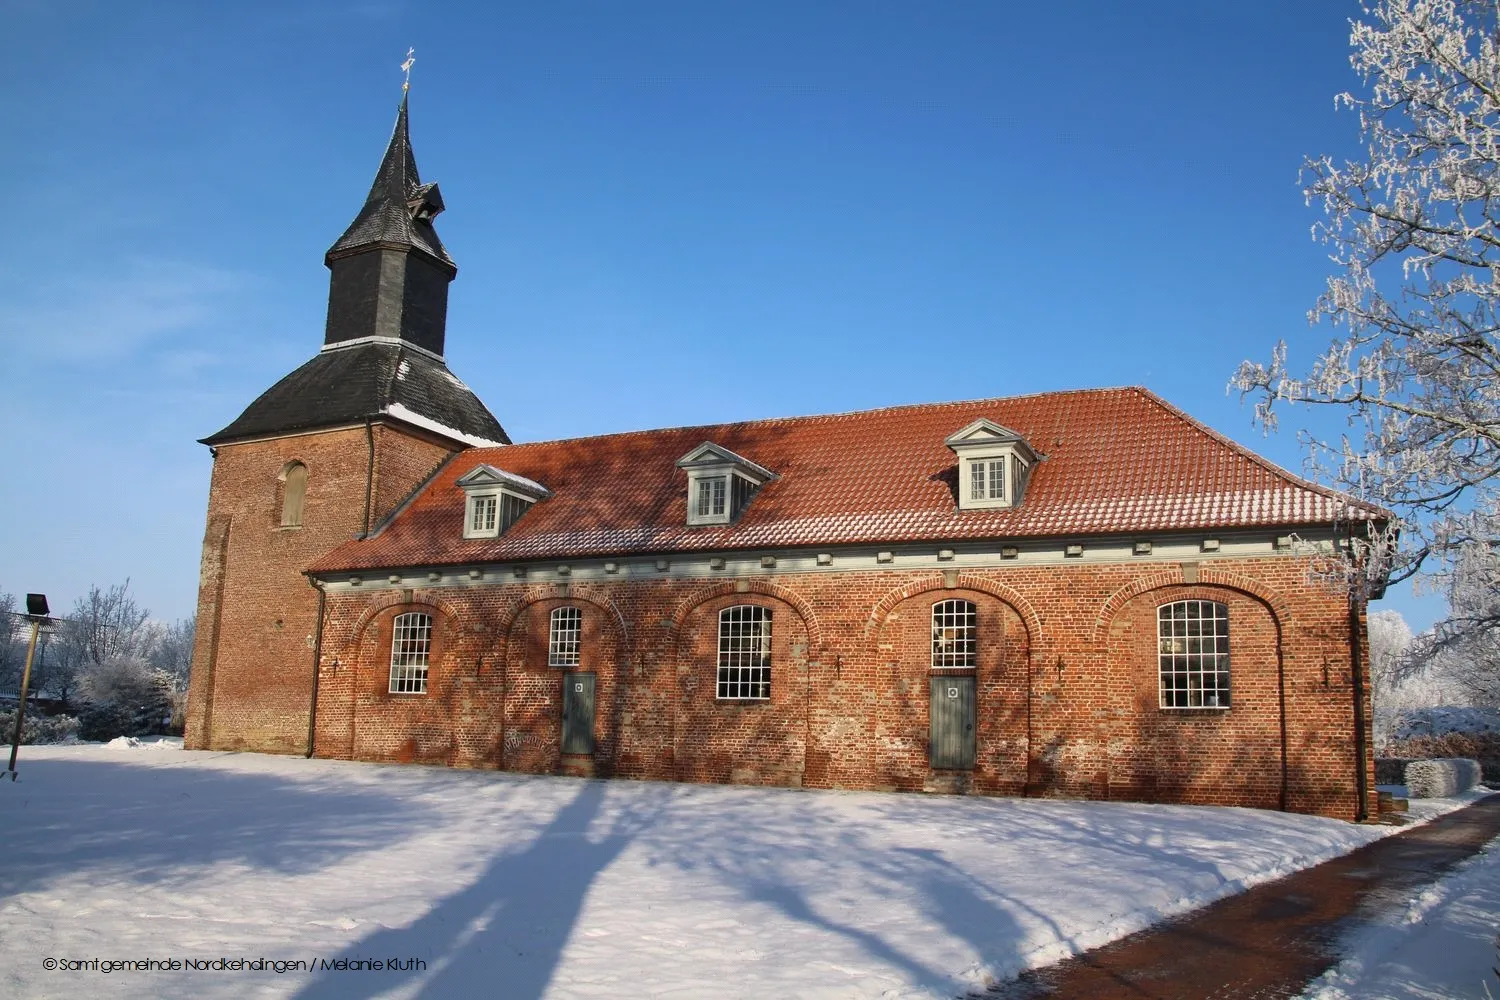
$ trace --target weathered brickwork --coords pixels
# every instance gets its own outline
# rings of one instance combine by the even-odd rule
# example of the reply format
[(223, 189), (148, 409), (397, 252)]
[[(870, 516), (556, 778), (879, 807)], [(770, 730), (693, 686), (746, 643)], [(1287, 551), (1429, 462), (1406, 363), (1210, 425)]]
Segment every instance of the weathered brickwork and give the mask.
[[(363, 530), (368, 479), (372, 523), (451, 454), (449, 448), (424, 438), (378, 425), (335, 430), (220, 446), (215, 453), (197, 613), (203, 629), (195, 646), (186, 724), (186, 746), (196, 749), (247, 749), (288, 753), (306, 750), (319, 594), (301, 572), (314, 559)], [(301, 526), (283, 526), (284, 472), (295, 461), (309, 470)]]
[[(867, 789), (926, 790), (1256, 806), (1353, 818), (1357, 810), (1347, 607), (1340, 598), (1309, 582), (1307, 560), (1284, 556), (1200, 562), (1185, 569), (1173, 562), (999, 568), (958, 574), (856, 571), (722, 580), (637, 580), (541, 585), (501, 579), (475, 586), (398, 590), (370, 580), (368, 590), (328, 597), (315, 740), (317, 756), (434, 763), (546, 773), (568, 771), (653, 779)], [(927, 758), (932, 604), (952, 597), (974, 602), (978, 620), (976, 765), (971, 772), (934, 771)], [(1182, 599), (1226, 603), (1231, 624), (1231, 708), (1164, 711), (1158, 701), (1156, 616), (1158, 606)], [(772, 611), (772, 676), (769, 702), (726, 701), (715, 698), (719, 611), (738, 604), (757, 604)], [(580, 668), (596, 674), (595, 754), (586, 762), (560, 755), (563, 668), (547, 666), (548, 615), (565, 604), (580, 608), (584, 625)], [(284, 712), (306, 725), (308, 653), (302, 643), (282, 666), (257, 657), (252, 682), (218, 686), (215, 713), (233, 690), (248, 714)], [(435, 632), (427, 694), (389, 694), (391, 621), (412, 609), (432, 614)], [(238, 746), (303, 752), (307, 734), (266, 728), (267, 738), (248, 725), (235, 730)], [(276, 691), (271, 676), (285, 676), (289, 691)], [(1373, 757), (1362, 762), (1373, 789)]]

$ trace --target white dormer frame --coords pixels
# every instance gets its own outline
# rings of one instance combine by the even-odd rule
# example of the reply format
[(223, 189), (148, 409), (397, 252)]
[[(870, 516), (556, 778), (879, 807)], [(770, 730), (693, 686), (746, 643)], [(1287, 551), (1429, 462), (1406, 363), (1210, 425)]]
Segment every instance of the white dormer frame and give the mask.
[(739, 516), (757, 488), (776, 477), (773, 472), (721, 446), (705, 440), (677, 461), (676, 465), (688, 473), (687, 513), (686, 524), (691, 525), (729, 524)]
[(1010, 508), (1021, 504), (1031, 470), (1040, 458), (1019, 433), (985, 418), (979, 418), (945, 439), (945, 443), (958, 457), (957, 499), (960, 510)]
[(463, 538), (492, 538), (500, 536), (531, 505), (553, 495), (546, 487), (530, 479), (506, 472), (488, 464), (480, 464), (457, 480), (456, 484), (466, 495)]

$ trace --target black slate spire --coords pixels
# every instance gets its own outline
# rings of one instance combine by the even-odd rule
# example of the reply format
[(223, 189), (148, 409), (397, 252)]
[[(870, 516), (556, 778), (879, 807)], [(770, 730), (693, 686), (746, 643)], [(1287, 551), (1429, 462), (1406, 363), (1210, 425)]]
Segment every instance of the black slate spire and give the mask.
[(432, 219), (444, 209), (437, 185), (421, 183), (409, 139), (407, 102), (403, 96), (393, 134), (362, 210), (324, 258), (332, 273), (324, 347), (318, 354), (261, 395), (231, 424), (202, 441), (211, 445), (378, 420), (405, 423), (462, 445), (511, 443), (502, 426), (467, 386), (449, 371), (443, 357), (448, 284), (458, 271), (433, 229)]
[(403, 340), (439, 355), (443, 354), (448, 286), (458, 270), (432, 227), (432, 219), (445, 208), (436, 183), (422, 184), (410, 142), (407, 98), (403, 96), (393, 133), (365, 203), (351, 225), (326, 253), (325, 262), (332, 272), (325, 346), (372, 337)]

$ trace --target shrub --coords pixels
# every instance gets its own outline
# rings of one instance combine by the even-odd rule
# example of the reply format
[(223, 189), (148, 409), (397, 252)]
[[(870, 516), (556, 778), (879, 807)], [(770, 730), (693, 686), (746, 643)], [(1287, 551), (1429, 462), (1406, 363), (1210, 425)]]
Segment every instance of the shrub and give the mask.
[[(35, 711), (29, 711), (24, 719), (22, 737), (22, 744), (43, 744), (62, 743), (78, 738), (79, 720), (69, 715), (47, 716)], [(0, 711), (0, 740), (8, 744), (14, 736), (15, 710)]]
[(1405, 768), (1405, 783), (1411, 798), (1433, 798), (1451, 796), (1468, 790), (1479, 783), (1481, 775), (1479, 763), (1471, 759), (1450, 758), (1414, 761)]

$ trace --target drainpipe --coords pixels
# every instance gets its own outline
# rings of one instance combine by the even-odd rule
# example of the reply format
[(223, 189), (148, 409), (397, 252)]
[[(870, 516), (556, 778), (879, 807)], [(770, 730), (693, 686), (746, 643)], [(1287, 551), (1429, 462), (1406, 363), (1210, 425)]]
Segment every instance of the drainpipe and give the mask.
[(375, 452), (371, 417), (365, 417), (365, 427), (367, 443), (367, 473), (361, 538), (367, 537), (370, 531), (372, 507), (373, 483), (373, 471)]
[(1351, 675), (1354, 701), (1353, 718), (1355, 728), (1356, 786), (1358, 800), (1356, 822), (1368, 821), (1368, 787), (1366, 771), (1366, 734), (1364, 704), (1364, 685), (1359, 627), (1360, 610), (1358, 596), (1352, 589), (1349, 598), (1349, 624)]
[(1279, 719), (1280, 733), (1280, 774), (1279, 809), (1284, 812), (1288, 810), (1288, 785), (1289, 781), (1288, 760), (1285, 667), (1285, 653), (1282, 630), (1286, 626), (1282, 623), (1278, 623), (1277, 660)]
[(317, 621), (313, 649), (312, 677), (306, 757), (312, 759), (315, 749), (316, 715), (317, 710), (320, 675), (321, 651), (326, 601), (326, 591), (321, 583), (310, 575), (307, 582), (317, 590), (319, 595)]
[[(1359, 622), (1363, 587), (1357, 587), (1351, 582), (1348, 601), (1351, 678), (1353, 693), (1353, 720), (1355, 729), (1356, 777), (1356, 790), (1358, 797), (1356, 822), (1368, 821), (1368, 785), (1365, 765), (1367, 748), (1364, 706), (1364, 684)], [(1346, 526), (1348, 555), (1363, 576), (1364, 567), (1358, 564), (1354, 542), (1354, 525), (1351, 517)]]

